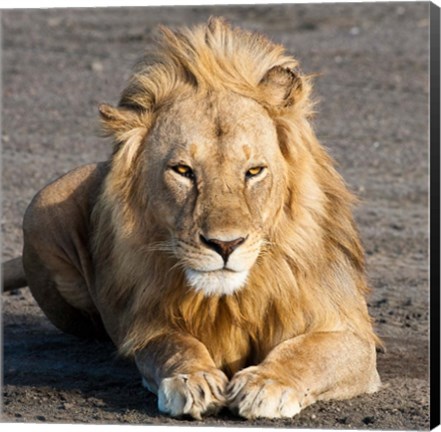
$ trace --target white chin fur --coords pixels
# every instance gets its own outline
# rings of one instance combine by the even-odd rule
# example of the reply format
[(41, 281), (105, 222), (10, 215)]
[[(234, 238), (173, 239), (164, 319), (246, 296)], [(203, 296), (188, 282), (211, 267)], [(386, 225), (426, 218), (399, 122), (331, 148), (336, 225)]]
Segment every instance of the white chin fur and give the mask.
[(185, 273), (188, 284), (198, 292), (203, 292), (205, 296), (218, 295), (228, 295), (234, 293), (245, 285), (249, 271), (235, 272), (224, 270), (219, 270), (207, 272), (201, 272), (191, 269), (187, 269)]

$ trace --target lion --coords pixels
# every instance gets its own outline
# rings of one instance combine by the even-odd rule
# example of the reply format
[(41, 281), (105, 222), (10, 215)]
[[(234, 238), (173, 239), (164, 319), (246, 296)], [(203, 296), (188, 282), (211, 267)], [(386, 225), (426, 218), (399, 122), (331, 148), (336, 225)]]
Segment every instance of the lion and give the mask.
[(145, 386), (158, 397), (158, 410), (175, 417), (186, 415), (198, 419), (226, 407), (244, 418), (290, 418), (315, 401), (348, 398), (377, 391), (382, 386), (376, 367), (376, 347), (380, 342), (373, 329), (365, 300), (369, 290), (365, 276), (363, 251), (352, 214), (355, 199), (335, 169), (334, 162), (319, 143), (309, 122), (313, 113), (312, 77), (301, 73), (297, 61), (265, 37), (234, 27), (215, 17), (206, 24), (175, 30), (161, 28), (156, 55), (140, 62), (123, 92), (117, 107), (102, 103), (99, 110), (105, 133), (113, 139), (114, 147), (110, 160), (79, 167), (45, 187), (35, 197), (24, 214), (24, 255), (5, 266), (5, 288), (27, 285), (52, 324), (65, 332), (84, 337), (110, 337), (121, 355), (134, 359)]

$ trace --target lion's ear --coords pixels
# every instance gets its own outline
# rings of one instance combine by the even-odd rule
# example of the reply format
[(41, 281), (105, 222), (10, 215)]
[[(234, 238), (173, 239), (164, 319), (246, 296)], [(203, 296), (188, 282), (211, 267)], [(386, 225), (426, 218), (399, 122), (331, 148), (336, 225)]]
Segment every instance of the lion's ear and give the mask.
[(138, 111), (123, 107), (115, 107), (104, 103), (99, 105), (99, 111), (104, 133), (107, 135), (114, 135), (116, 136), (125, 134), (136, 128), (147, 127), (144, 116), (140, 113)]
[(274, 66), (268, 71), (259, 83), (259, 87), (263, 93), (263, 97), (269, 105), (279, 108), (285, 108), (294, 104), (297, 100), (301, 98), (303, 87), (302, 79), (298, 72), (291, 69), (280, 66)]

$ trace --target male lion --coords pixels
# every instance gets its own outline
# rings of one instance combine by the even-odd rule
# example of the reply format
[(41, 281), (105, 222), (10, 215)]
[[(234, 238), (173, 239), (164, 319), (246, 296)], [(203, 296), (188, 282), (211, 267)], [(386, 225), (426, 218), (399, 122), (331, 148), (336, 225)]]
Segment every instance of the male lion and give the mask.
[(248, 419), (290, 417), (317, 400), (342, 399), (377, 390), (381, 384), (376, 368), (376, 339), (367, 310), (363, 252), (351, 213), (353, 199), (323, 148), (319, 145), (308, 121), (311, 111), (309, 78), (300, 74), (295, 60), (262, 36), (232, 28), (219, 19), (211, 19), (207, 25), (175, 31), (163, 28), (156, 59), (141, 64), (122, 94), (118, 107), (99, 106), (105, 131), (114, 138), (115, 146), (111, 161), (78, 167), (40, 191), (31, 203), (24, 217), (23, 277), (17, 259), (5, 267), (6, 287), (27, 284), (46, 315), (61, 330), (81, 336), (108, 334), (123, 355), (133, 357), (147, 387), (158, 396), (159, 410), (176, 417), (185, 414), (198, 418), (226, 406)]

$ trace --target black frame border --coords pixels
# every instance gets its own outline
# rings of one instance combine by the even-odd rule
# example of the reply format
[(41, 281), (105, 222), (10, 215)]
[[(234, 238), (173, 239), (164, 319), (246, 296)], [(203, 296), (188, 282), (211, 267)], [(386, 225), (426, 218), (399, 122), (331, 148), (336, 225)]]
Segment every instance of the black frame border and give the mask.
[(430, 429), (434, 428), (440, 424), (440, 307), (440, 8), (431, 1), (430, 6), (430, 124), (430, 162), (429, 166), (430, 190), (430, 373)]

